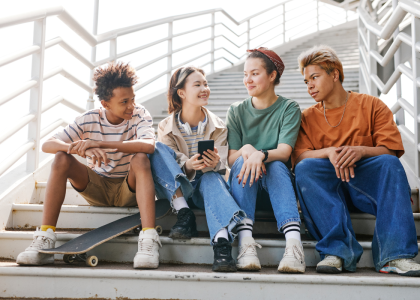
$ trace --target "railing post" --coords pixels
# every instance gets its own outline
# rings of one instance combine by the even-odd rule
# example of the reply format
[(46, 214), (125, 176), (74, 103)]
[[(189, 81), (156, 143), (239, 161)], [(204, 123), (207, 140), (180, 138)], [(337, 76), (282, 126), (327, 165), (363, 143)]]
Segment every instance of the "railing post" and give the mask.
[(420, 42), (420, 19), (412, 15), (411, 33), (412, 35), (412, 57), (413, 87), (413, 95), (414, 111), (415, 119), (414, 117), (415, 129), (414, 135), (415, 137), (415, 147), (416, 151), (415, 160), (415, 173), (418, 178), (420, 177), (420, 154), (419, 150), (420, 134), (420, 121), (419, 123), (418, 118), (420, 107), (420, 89), (417, 84), (417, 80), (416, 79), (420, 77), (420, 54), (416, 48), (416, 43)]
[(215, 59), (215, 52), (214, 54), (215, 46), (215, 14), (213, 11), (212, 15), (211, 28), (211, 73), (214, 73), (215, 69), (214, 67)]
[[(367, 49), (367, 53), (368, 53), (372, 50), (377, 50), (377, 39), (376, 35), (368, 30), (367, 29), (367, 33), (368, 45), (369, 49)], [(369, 54), (368, 58), (368, 62), (369, 64), (368, 68), (369, 76), (375, 74), (376, 76), (377, 72), (377, 63), (375, 59), (371, 56)], [(370, 94), (373, 96), (378, 97), (378, 90), (374, 82), (370, 77), (368, 80), (369, 81), (369, 85), (368, 89)]]
[(167, 78), (167, 82), (169, 86), (169, 83), (171, 78), (172, 68), (172, 53), (173, 47), (172, 49), (173, 30), (173, 22), (169, 22), (168, 25), (168, 55), (169, 55), (167, 59), (167, 72), (168, 70)]
[(319, 0), (316, 0), (316, 8), (317, 24), (317, 31), (319, 31)]
[[(99, 11), (99, 0), (95, 0), (94, 3), (94, 8), (93, 23), (92, 34), (96, 36), (97, 34), (98, 23)], [(87, 101), (86, 108), (88, 110), (90, 110), (94, 108), (93, 90), (89, 93), (89, 97)], [(93, 46), (91, 50), (91, 61), (92, 63), (96, 62), (96, 46)], [(92, 86), (94, 85), (93, 78), (94, 70), (90, 70), (90, 86), (94, 87)]]
[(37, 80), (38, 84), (30, 90), (30, 113), (36, 114), (36, 118), (28, 124), (28, 139), (34, 141), (34, 147), (28, 152), (27, 159), (27, 171), (33, 172), (38, 168), (39, 162), (40, 140), (40, 131), (42, 108), (42, 100), (43, 82), (44, 68), (45, 46), (45, 37), (46, 18), (34, 21), (33, 45), (38, 45), (42, 49), (37, 53), (33, 54), (32, 59), (31, 78)]
[(111, 60), (111, 62), (115, 62), (117, 58), (117, 39), (115, 38), (110, 40), (110, 47), (109, 51)]
[(286, 41), (286, 17), (285, 8), (285, 4), (282, 5), (283, 11), (283, 45)]
[(247, 49), (251, 49), (250, 42), (251, 38), (250, 37), (250, 20), (248, 20), (247, 23)]
[[(401, 109), (396, 113), (396, 121), (397, 125), (405, 125), (405, 116), (404, 111), (405, 110)], [(396, 98), (397, 100), (402, 97), (401, 82), (401, 78), (399, 78), (396, 83)], [(396, 70), (401, 61), (400, 58), (400, 49), (399, 47), (394, 56), (394, 69)], [(399, 33), (399, 27), (398, 25), (395, 31), (394, 30), (393, 36), (394, 40), (395, 40)], [(398, 4), (398, 0), (392, 0), (392, 6), (393, 10), (395, 10)]]

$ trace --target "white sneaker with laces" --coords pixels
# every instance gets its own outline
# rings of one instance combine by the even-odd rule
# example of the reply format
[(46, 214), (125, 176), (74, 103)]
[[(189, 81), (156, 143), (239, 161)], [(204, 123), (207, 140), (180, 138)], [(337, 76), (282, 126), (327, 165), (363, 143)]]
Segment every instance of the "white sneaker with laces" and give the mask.
[(138, 268), (153, 269), (158, 268), (159, 264), (159, 246), (162, 247), (157, 231), (154, 229), (148, 229), (148, 230), (140, 232), (138, 242), (138, 251), (134, 258), (134, 268)]
[(16, 263), (22, 265), (35, 265), (54, 264), (54, 254), (47, 254), (39, 253), (38, 250), (42, 249), (46, 249), (55, 248), (55, 243), (57, 238), (55, 232), (50, 228), (46, 231), (42, 231), (37, 228), (34, 234), (33, 240), (31, 244), (25, 251), (20, 253), (16, 259)]
[(379, 272), (384, 273), (396, 273), (403, 276), (407, 276), (420, 277), (420, 264), (416, 262), (412, 259), (399, 259), (388, 262), (384, 267), (383, 266)]
[(257, 271), (261, 270), (261, 265), (257, 255), (256, 247), (261, 248), (263, 247), (254, 241), (254, 237), (244, 237), (242, 240), (242, 245), (240, 245), (239, 254), (237, 258), (237, 269), (240, 270)]
[(324, 259), (320, 262), (317, 264), (316, 271), (319, 273), (325, 273), (332, 274), (341, 273), (342, 271), (342, 264), (343, 262), (341, 258), (337, 256), (331, 255), (326, 255)]
[(284, 273), (304, 273), (306, 268), (303, 248), (300, 241), (292, 238), (289, 238), (286, 242), (285, 252), (282, 259), (279, 264), (278, 271)]

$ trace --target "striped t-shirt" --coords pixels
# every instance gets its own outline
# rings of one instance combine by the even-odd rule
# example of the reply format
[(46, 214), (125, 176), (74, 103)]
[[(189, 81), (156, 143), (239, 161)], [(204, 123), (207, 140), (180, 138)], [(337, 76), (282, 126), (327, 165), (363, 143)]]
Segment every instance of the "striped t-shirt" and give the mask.
[[(144, 139), (155, 138), (154, 130), (152, 127), (153, 122), (150, 114), (142, 105), (137, 105), (134, 110), (132, 118), (124, 121), (118, 125), (114, 125), (109, 122), (106, 117), (105, 109), (101, 108), (88, 111), (75, 119), (73, 123), (68, 125), (61, 131), (54, 135), (53, 137), (65, 142), (69, 143), (80, 140), (109, 141), (128, 141), (138, 139)], [(128, 173), (131, 159), (135, 153), (109, 152), (107, 154), (110, 162), (106, 167), (103, 162), (101, 168), (93, 164), (91, 158), (87, 157), (88, 166), (94, 171), (101, 176), (114, 178), (121, 177), (125, 177)]]
[[(189, 156), (190, 158), (196, 154), (198, 153), (198, 142), (204, 140), (204, 134), (197, 134), (197, 132), (198, 126), (194, 127), (191, 127), (191, 129), (192, 135), (188, 135), (185, 130), (181, 125), (179, 122), (183, 122), (177, 117), (177, 125), (188, 147), (189, 152)], [(206, 121), (206, 117), (203, 122), (204, 124)], [(203, 132), (205, 131), (204, 129)]]

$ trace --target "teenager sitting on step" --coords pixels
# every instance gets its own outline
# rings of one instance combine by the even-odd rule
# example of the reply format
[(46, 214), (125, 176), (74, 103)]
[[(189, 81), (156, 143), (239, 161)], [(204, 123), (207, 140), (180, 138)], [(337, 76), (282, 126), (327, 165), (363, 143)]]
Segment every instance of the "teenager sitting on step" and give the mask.
[[(210, 90), (203, 70), (191, 67), (177, 69), (171, 78), (168, 93), (168, 110), (171, 115), (159, 123), (158, 140), (167, 145), (173, 150), (174, 154), (173, 164), (166, 162), (174, 172), (162, 180), (170, 185), (157, 187), (157, 195), (161, 192), (168, 198), (172, 199), (172, 206), (177, 214), (177, 222), (171, 229), (169, 237), (183, 239), (187, 239), (197, 235), (195, 215), (189, 207), (193, 205), (205, 210), (206, 217), (214, 252), (213, 271), (229, 272), (236, 271), (235, 261), (231, 255), (231, 244), (234, 238), (231, 231), (243, 218), (245, 214), (238, 206), (230, 194), (226, 183), (220, 173), (224, 174), (226, 169), (228, 149), (227, 142), (227, 129), (222, 120), (204, 107), (208, 102)], [(204, 140), (214, 140), (214, 150), (208, 149), (201, 158), (198, 152), (198, 142)], [(174, 185), (177, 179), (186, 175), (191, 182)]]
[[(83, 114), (43, 144), (42, 151), (55, 155), (46, 189), (41, 229), (35, 232), (32, 244), (17, 257), (17, 263), (23, 265), (40, 265), (54, 263), (54, 255), (38, 253), (38, 249), (54, 248), (56, 240), (55, 228), (65, 196), (67, 179), (75, 190), (79, 192), (88, 203), (95, 206), (139, 207), (143, 229), (139, 235), (138, 251), (134, 259), (134, 268), (157, 268), (159, 263), (158, 249), (160, 245), (159, 237), (155, 229), (155, 192), (149, 157), (155, 150), (155, 138), (151, 115), (143, 106), (135, 104), (135, 96), (133, 86), (137, 81), (135, 70), (127, 64), (117, 63), (96, 70), (94, 76), (96, 85), (95, 92), (102, 104), (101, 108), (91, 110)], [(171, 158), (171, 154), (160, 146), (156, 144), (159, 153)], [(72, 154), (87, 158), (87, 166), (79, 162)], [(161, 160), (168, 159), (162, 156)]]
[(309, 231), (318, 241), (316, 248), (322, 259), (316, 270), (321, 273), (339, 273), (344, 269), (354, 272), (363, 252), (362, 246), (357, 242), (351, 221), (349, 211), (362, 211), (376, 216), (376, 224), (372, 244), (373, 259), (376, 270), (383, 273), (395, 273), (408, 276), (420, 276), (420, 265), (412, 260), (418, 253), (416, 233), (410, 202), (411, 192), (404, 169), (398, 158), (404, 153), (401, 137), (390, 110), (380, 99), (369, 95), (346, 91), (342, 85), (344, 80), (343, 67), (334, 50), (326, 46), (317, 46), (301, 54), (298, 59), (300, 69), (304, 77), (308, 92), (317, 103), (303, 112), (301, 127), (292, 157), (296, 176), (296, 185), (306, 225)]
[(237, 265), (238, 269), (245, 270), (260, 270), (261, 266), (256, 251), (256, 247), (262, 247), (252, 238), (252, 230), (255, 217), (256, 201), (270, 201), (277, 221), (278, 230), (285, 233), (286, 243), (285, 252), (277, 271), (293, 273), (304, 273), (306, 268), (300, 236), (300, 221), (290, 167), (290, 156), (298, 134), (301, 117), (299, 105), (294, 101), (275, 94), (275, 86), (279, 84), (281, 76), (284, 70), (284, 64), (278, 55), (274, 52), (265, 48), (253, 49), (245, 61), (243, 81), (251, 97), (232, 105), (227, 114), (227, 120), (229, 149), (229, 163), (232, 167), (229, 180), (231, 192), (239, 207), (244, 210), (247, 216), (238, 226), (240, 248)]

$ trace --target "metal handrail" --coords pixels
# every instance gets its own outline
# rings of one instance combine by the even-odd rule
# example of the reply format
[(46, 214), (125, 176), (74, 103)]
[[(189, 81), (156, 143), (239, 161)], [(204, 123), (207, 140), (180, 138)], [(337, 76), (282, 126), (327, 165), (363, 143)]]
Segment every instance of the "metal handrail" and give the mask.
[[(286, 4), (293, 0), (286, 0), (238, 21), (222, 9), (214, 9), (174, 16), (113, 30), (100, 34), (93, 34), (89, 32), (70, 14), (61, 6), (50, 7), (0, 18), (0, 28), (7, 27), (29, 22), (34, 22), (34, 45), (5, 57), (0, 58), (0, 67), (28, 56), (32, 54), (32, 78), (17, 89), (7, 95), (0, 97), (0, 106), (29, 90), (31, 94), (30, 114), (18, 121), (12, 129), (0, 136), (0, 144), (22, 127), (30, 124), (28, 142), (24, 145), (11, 157), (7, 159), (5, 164), (0, 165), (0, 175), (22, 156), (29, 152), (30, 156), (27, 161), (27, 170), (34, 171), (38, 166), (38, 155), (40, 147), (39, 143), (40, 139), (65, 122), (61, 119), (54, 122), (41, 130), (40, 125), (41, 113), (61, 103), (79, 112), (83, 113), (84, 109), (59, 96), (42, 105), (42, 94), (43, 82), (59, 74), (65, 77), (89, 93), (87, 104), (88, 109), (93, 108), (93, 81), (87, 84), (82, 81), (63, 68), (59, 67), (44, 72), (43, 63), (46, 49), (58, 45), (91, 70), (96, 67), (138, 52), (164, 42), (168, 43), (168, 52), (136, 67), (136, 70), (140, 70), (162, 59), (168, 58), (168, 67), (156, 75), (136, 85), (135, 90), (142, 88), (165, 75), (169, 79), (174, 69), (211, 54), (211, 59), (203, 65), (210, 65), (213, 73), (215, 61), (224, 60), (233, 65), (232, 61), (224, 55), (215, 59), (215, 52), (224, 50), (238, 60), (242, 59), (246, 54), (238, 55), (223, 47), (214, 48), (215, 39), (223, 38), (239, 49), (245, 45), (249, 48), (251, 43), (257, 38), (279, 27), (283, 28), (281, 32), (270, 39), (283, 35), (283, 42), (287, 41), (284, 36), (292, 29), (286, 28), (286, 23), (296, 18), (287, 20), (286, 16), (299, 7), (286, 11)], [(91, 60), (85, 57), (60, 36), (45, 42), (46, 17), (56, 16), (92, 48)], [(168, 24), (168, 36), (135, 48), (122, 52), (117, 51), (118, 38), (133, 33), (164, 24)], [(212, 15), (212, 24), (179, 33), (173, 33), (173, 22), (203, 15)], [(189, 59), (181, 64), (172, 65), (172, 55), (192, 47), (211, 40), (211, 50)], [(211, 37), (190, 44), (177, 49), (173, 49), (172, 42), (174, 38), (190, 34), (210, 27), (212, 31)], [(220, 13), (237, 26), (247, 23), (247, 30), (239, 34), (223, 22), (215, 22), (215, 13)], [(215, 26), (222, 26), (237, 37), (248, 35), (245, 43), (239, 44), (222, 34), (215, 35)], [(266, 20), (253, 27), (250, 26), (250, 21), (254, 18), (280, 7), (282, 8), (277, 15)], [(105, 42), (109, 42), (109, 57), (96, 61), (96, 46)], [(275, 19), (279, 20), (278, 24), (251, 38), (251, 31)], [(316, 3), (318, 8), (318, 0), (309, 0), (304, 3)], [(97, 3), (95, 5), (95, 20), (97, 20)], [(319, 16), (317, 15), (317, 21), (319, 24)]]
[[(420, 48), (420, 3), (410, 0), (392, 0), (386, 2), (376, 13), (383, 13), (392, 1), (393, 4), (389, 11), (385, 14), (386, 22), (383, 26), (380, 25), (371, 18), (370, 13), (375, 13), (374, 7), (368, 12), (365, 7), (359, 6), (358, 10), (359, 16), (359, 27), (358, 31), (359, 39), (360, 70), (361, 78), (365, 84), (366, 92), (378, 97), (377, 89), (386, 95), (395, 85), (397, 88), (397, 100), (395, 105), (391, 109), (392, 113), (396, 115), (397, 124), (400, 131), (403, 136), (414, 145), (416, 151), (414, 159), (415, 162), (412, 170), (415, 176), (420, 180), (420, 62), (419, 58)], [(412, 82), (413, 90), (413, 105), (401, 97), (401, 83), (400, 78), (403, 73)], [(377, 67), (377, 63), (384, 67), (390, 63), (394, 57), (394, 71), (385, 84), (378, 76)], [(411, 68), (401, 61), (399, 51), (403, 43), (411, 48)], [(387, 40), (393, 37), (393, 41), (386, 52), (382, 57), (378, 50), (378, 40), (381, 39)], [(415, 124), (413, 134), (405, 125), (404, 115), (400, 114), (401, 109), (413, 117)], [(409, 15), (411, 22), (411, 36), (403, 32), (399, 32), (400, 25)], [(369, 0), (365, 3), (370, 4)]]

